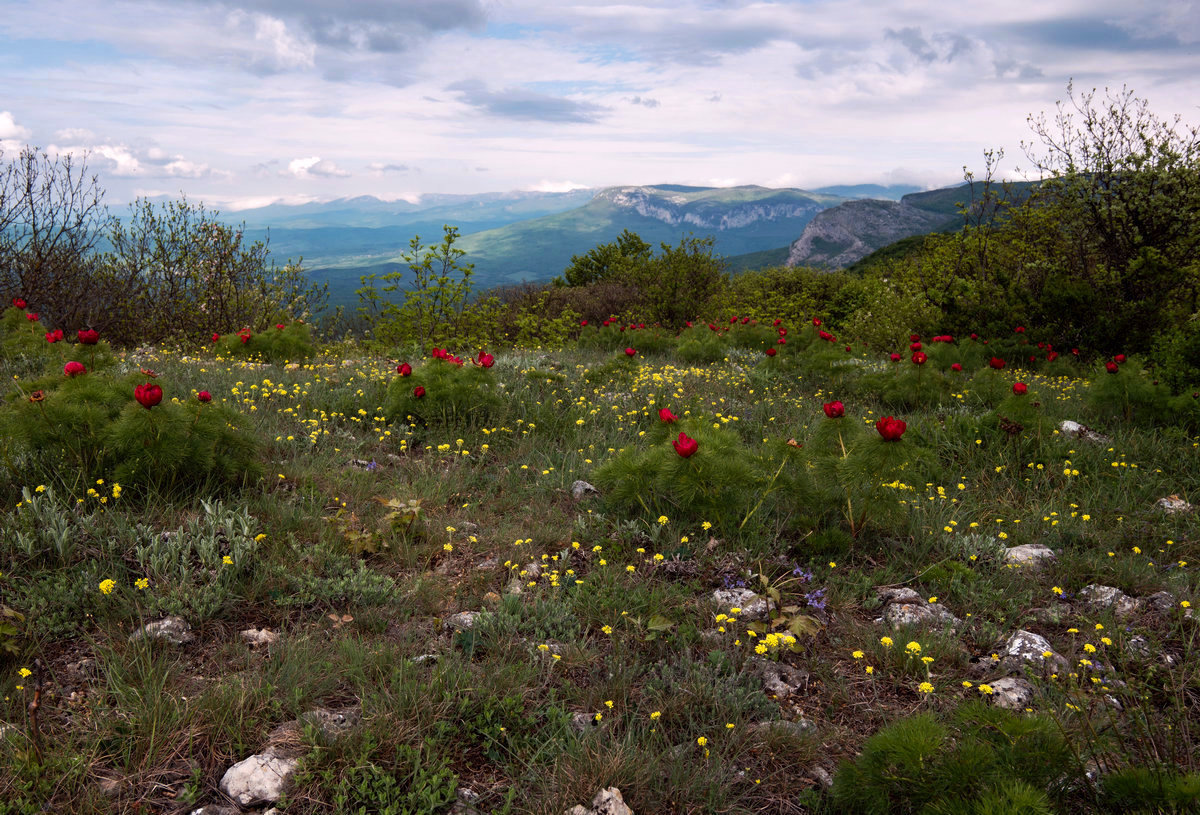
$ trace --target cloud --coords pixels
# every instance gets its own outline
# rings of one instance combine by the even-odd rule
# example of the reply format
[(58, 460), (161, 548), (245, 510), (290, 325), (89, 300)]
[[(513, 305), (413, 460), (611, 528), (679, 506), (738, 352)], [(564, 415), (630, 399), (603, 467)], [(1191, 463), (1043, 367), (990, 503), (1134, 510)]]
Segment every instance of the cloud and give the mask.
[(478, 80), (467, 80), (449, 85), (446, 90), (458, 93), (460, 100), (486, 114), (502, 118), (520, 120), (567, 123), (595, 123), (609, 109), (589, 102), (581, 102), (517, 88), (508, 88), (497, 91), (488, 90), (485, 84)]
[(55, 138), (64, 142), (74, 142), (85, 143), (95, 141), (95, 135), (92, 131), (85, 128), (65, 128), (55, 131)]
[(349, 177), (350, 173), (340, 168), (332, 160), (322, 159), (318, 156), (294, 159), (290, 162), (285, 173), (301, 179), (316, 177), (328, 178), (335, 177)]
[(634, 96), (629, 100), (631, 104), (643, 106), (649, 108), (656, 108), (660, 106), (659, 100), (648, 97), (644, 98), (640, 96)]
[(12, 113), (8, 111), (0, 111), (0, 152), (20, 152), (32, 134), (28, 128), (18, 125)]
[(293, 34), (282, 19), (262, 14), (233, 10), (226, 18), (226, 27), (241, 39), (241, 49), (244, 67), (254, 73), (264, 75), (298, 69), (311, 68), (315, 63), (316, 48), (314, 44)]
[(368, 164), (368, 169), (374, 173), (380, 175), (388, 173), (403, 173), (408, 172), (412, 169), (407, 165), (376, 162)]

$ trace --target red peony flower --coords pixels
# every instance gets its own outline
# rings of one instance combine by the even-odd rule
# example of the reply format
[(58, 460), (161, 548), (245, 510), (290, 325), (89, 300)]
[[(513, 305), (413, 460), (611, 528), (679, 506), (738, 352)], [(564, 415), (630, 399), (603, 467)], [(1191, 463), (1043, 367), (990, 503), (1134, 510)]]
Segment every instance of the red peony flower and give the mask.
[(98, 343), (99, 339), (99, 335), (98, 331), (88, 328), (90, 329), (80, 329), (77, 333), (79, 343), (86, 345), (94, 345)]
[(481, 350), (476, 359), (475, 360), (476, 364), (484, 368), (491, 368), (494, 364), (494, 356), (486, 353)]
[(1017, 326), (1014, 330), (1016, 334), (1017, 333), (1022, 334), (1020, 333), (1025, 333), (1025, 328), (1022, 326)]
[(1123, 354), (1119, 354), (1114, 357), (1114, 360), (1119, 364), (1124, 364), (1126, 361), (1126, 356)]
[(425, 397), (426, 392), (425, 387), (418, 385), (413, 390), (413, 396), (418, 399)]
[(951, 366), (951, 370), (955, 372), (962, 372), (962, 365), (959, 363), (953, 363)]
[(765, 354), (769, 357), (774, 357), (777, 353), (777, 349), (774, 347), (770, 347), (766, 349)]
[(777, 318), (773, 321), (772, 326), (774, 327), (778, 327), (781, 323), (782, 322), (780, 318)]
[(220, 339), (220, 334), (216, 332), (215, 331), (212, 335), (211, 339), (212, 343), (217, 343)]
[(283, 330), (285, 326), (281, 323), (282, 324), (276, 324), (276, 328), (279, 330)]
[(37, 322), (39, 319), (39, 315), (36, 313), (26, 313), (26, 319), (33, 322)]
[(405, 362), (399, 365), (396, 370), (399, 375), (405, 377), (412, 375), (412, 368), (410, 364)]
[(1027, 386), (1024, 382), (1018, 382), (1013, 383), (1012, 390), (1015, 395), (1025, 395), (1027, 392)]
[(660, 419), (664, 423), (673, 423), (678, 419), (668, 408), (664, 407), (660, 409), (658, 414)]
[(63, 339), (64, 335), (61, 329), (57, 329), (54, 331), (48, 332), (44, 335), (47, 342), (53, 344)]
[(907, 426), (904, 421), (895, 419), (891, 416), (887, 416), (878, 420), (876, 424), (877, 430), (884, 441), (899, 441), (904, 433)]
[(916, 342), (920, 340), (920, 335), (918, 334), (911, 334), (909, 340), (910, 338), (910, 342)]
[(680, 432), (678, 439), (673, 441), (672, 443), (677, 453), (684, 458), (689, 458), (698, 451), (698, 442), (684, 433)]
[(1050, 351), (1047, 353), (1046, 360), (1049, 362), (1053, 362), (1060, 354), (1056, 351)]
[(843, 417), (845, 413), (844, 405), (840, 400), (828, 403), (824, 403), (823, 408), (825, 415), (829, 418), (834, 419)]
[(242, 344), (247, 344), (252, 335), (248, 334), (240, 334), (239, 336)]
[(997, 370), (1003, 369), (1005, 366), (1005, 361), (996, 357), (992, 357), (989, 362), (989, 366), (994, 369)]
[(1108, 361), (1105, 365), (1107, 372), (1111, 374), (1115, 374), (1119, 372), (1119, 367), (1116, 362)]
[(899, 362), (902, 358), (899, 353), (892, 353), (890, 356), (890, 360), (893, 362)]
[(972, 333), (971, 335), (970, 333), (970, 339), (973, 340), (978, 340), (978, 336), (976, 333)]
[(147, 382), (141, 385), (136, 386), (134, 390), (135, 399), (146, 409), (150, 409), (160, 403), (163, 397), (163, 392), (161, 387), (156, 384)]
[(843, 349), (847, 352), (851, 352), (852, 351), (852, 347), (850, 345), (846, 345)]
[(200, 402), (205, 403), (211, 402), (212, 398), (211, 393), (205, 390), (197, 392), (197, 398)]
[(916, 351), (912, 356), (911, 360), (915, 364), (919, 366), (924, 364), (928, 358), (926, 354), (922, 351)]
[(64, 374), (69, 377), (77, 376), (86, 373), (86, 368), (82, 363), (75, 361), (68, 361), (64, 367)]
[(822, 322), (820, 318), (813, 317), (812, 321), (812, 325), (816, 327), (822, 326)]
[(734, 316), (729, 319), (729, 324), (734, 324), (738, 321), (738, 317)]
[(782, 337), (786, 336), (788, 332), (786, 328), (781, 326), (778, 330), (778, 333), (781, 338)]
[(923, 350), (923, 346), (921, 342), (914, 341), (910, 345), (910, 351), (914, 351), (914, 352)]
[(580, 323), (581, 327), (586, 327), (588, 324), (588, 320), (585, 319), (580, 321), (582, 322)]
[(17, 297), (12, 298), (12, 306), (18, 309), (24, 309), (28, 306), (24, 299)]
[(777, 339), (777, 344), (786, 344), (787, 341), (785, 337), (781, 336)]
[(635, 349), (631, 347), (627, 347), (624, 352), (627, 356), (632, 357), (637, 353)]

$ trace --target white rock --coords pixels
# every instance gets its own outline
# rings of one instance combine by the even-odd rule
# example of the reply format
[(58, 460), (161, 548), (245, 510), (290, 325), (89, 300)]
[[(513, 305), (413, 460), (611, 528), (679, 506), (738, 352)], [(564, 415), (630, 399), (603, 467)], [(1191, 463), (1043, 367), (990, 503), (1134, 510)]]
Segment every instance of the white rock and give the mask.
[(918, 602), (890, 603), (884, 611), (883, 620), (892, 626), (893, 630), (911, 626), (924, 627), (944, 627), (954, 628), (962, 621), (942, 606), (937, 604), (930, 604), (923, 601)]
[(1003, 665), (1009, 670), (1020, 670), (1024, 663), (1031, 663), (1037, 666), (1044, 666), (1055, 671), (1065, 670), (1068, 664), (1065, 658), (1053, 651), (1049, 642), (1043, 637), (1035, 633), (1023, 630), (1019, 630), (1010, 637), (1001, 656)]
[(1030, 567), (1036, 569), (1055, 559), (1056, 555), (1052, 550), (1042, 544), (1026, 544), (1008, 548), (1004, 552), (1004, 562), (1009, 565)]
[(1170, 515), (1182, 513), (1188, 513), (1194, 511), (1194, 506), (1177, 495), (1173, 495), (1159, 499), (1155, 505), (1165, 513)]
[(221, 779), (219, 786), (222, 792), (244, 807), (261, 803), (274, 803), (283, 795), (299, 764), (299, 759), (280, 758), (269, 752), (254, 755), (230, 767)]
[(566, 811), (565, 815), (634, 815), (632, 810), (625, 803), (619, 789), (611, 787), (597, 793), (593, 799), (591, 808), (587, 809), (580, 804)]
[(876, 589), (877, 594), (879, 598), (884, 605), (895, 603), (921, 603), (925, 601), (918, 592), (913, 589), (908, 587), (888, 587)]
[(744, 588), (714, 590), (712, 598), (723, 611), (728, 612), (735, 607), (740, 610), (732, 615), (743, 621), (750, 621), (765, 620), (768, 615), (768, 604), (766, 599), (759, 596), (749, 589)]
[(480, 615), (484, 612), (474, 611), (465, 611), (451, 616), (444, 621), (443, 626), (446, 630), (455, 631), (472, 629)]
[(582, 480), (576, 480), (571, 487), (571, 491), (574, 498), (578, 500), (590, 495), (599, 495), (599, 491), (594, 486), (587, 482)]
[(1029, 707), (1035, 696), (1035, 691), (1033, 687), (1026, 679), (1019, 677), (1003, 677), (987, 684), (992, 688), (993, 692), (990, 697), (993, 704), (1006, 709), (1020, 711)]
[(1095, 584), (1091, 584), (1080, 590), (1078, 596), (1080, 600), (1097, 609), (1110, 609), (1120, 616), (1126, 616), (1139, 610), (1141, 602), (1125, 594), (1120, 590), (1114, 587)]
[(151, 639), (160, 640), (179, 645), (190, 643), (195, 640), (188, 623), (181, 617), (174, 616), (148, 623), (130, 635), (129, 641), (134, 642), (144, 639)]
[(1079, 438), (1091, 443), (1100, 444), (1110, 443), (1111, 439), (1077, 422), (1067, 420), (1062, 422), (1059, 429), (1062, 434), (1074, 438)]
[(252, 648), (271, 645), (278, 641), (279, 634), (268, 629), (249, 628), (240, 632), (241, 639), (245, 642)]

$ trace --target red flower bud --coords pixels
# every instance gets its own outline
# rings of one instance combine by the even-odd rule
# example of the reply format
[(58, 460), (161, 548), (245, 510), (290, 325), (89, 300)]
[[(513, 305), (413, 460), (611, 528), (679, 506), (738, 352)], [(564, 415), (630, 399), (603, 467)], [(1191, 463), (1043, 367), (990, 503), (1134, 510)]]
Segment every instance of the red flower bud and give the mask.
[(962, 372), (962, 365), (959, 363), (953, 363), (951, 366), (951, 370), (955, 372)]
[(156, 384), (147, 382), (141, 385), (136, 386), (134, 390), (135, 399), (146, 409), (150, 409), (160, 403), (163, 397), (163, 392), (161, 387)]
[(989, 366), (994, 369), (997, 370), (1003, 369), (1005, 366), (1005, 361), (996, 357), (992, 357), (989, 362)]
[(770, 347), (766, 349), (765, 354), (769, 357), (774, 357), (777, 353), (777, 349), (774, 347)]
[(80, 329), (77, 333), (79, 343), (86, 345), (94, 345), (98, 343), (99, 339), (99, 332), (93, 329)]
[(977, 340), (979, 336), (975, 333), (971, 333), (973, 334), (970, 334), (970, 339), (973, 340)]
[(631, 347), (627, 347), (624, 352), (627, 356), (632, 357), (637, 353), (635, 349)]
[(825, 415), (829, 418), (834, 419), (843, 417), (845, 413), (844, 405), (840, 400), (828, 403), (824, 403), (823, 408)]
[(891, 416), (887, 416), (878, 420), (876, 424), (877, 430), (884, 441), (899, 441), (904, 433), (907, 426), (904, 421), (895, 419)]
[(1027, 392), (1027, 386), (1024, 382), (1018, 382), (1013, 383), (1012, 390), (1015, 395), (1025, 395)]
[(82, 363), (75, 361), (68, 361), (64, 367), (64, 374), (69, 377), (77, 376), (86, 373), (86, 368)]
[(1108, 361), (1105, 365), (1107, 372), (1111, 374), (1115, 374), (1119, 372), (1119, 367), (1116, 362)]
[(410, 364), (406, 362), (400, 364), (397, 368), (397, 373), (401, 376), (406, 377), (412, 375), (412, 368)]
[(900, 361), (902, 357), (899, 353), (892, 353), (890, 356), (890, 360), (895, 363)]
[(664, 423), (673, 423), (678, 419), (668, 408), (664, 407), (659, 410), (659, 419)]
[(212, 398), (211, 393), (206, 390), (202, 390), (197, 393), (197, 398), (200, 402), (205, 403), (211, 402)]
[(426, 392), (425, 387), (418, 385), (413, 390), (413, 396), (418, 399), (425, 397)]
[(698, 443), (695, 439), (688, 437), (685, 433), (680, 432), (678, 439), (672, 442), (677, 454), (684, 458), (689, 458), (698, 451)]
[(1123, 354), (1119, 354), (1114, 357), (1115, 361), (1119, 364), (1124, 364), (1126, 361), (1126, 356)]

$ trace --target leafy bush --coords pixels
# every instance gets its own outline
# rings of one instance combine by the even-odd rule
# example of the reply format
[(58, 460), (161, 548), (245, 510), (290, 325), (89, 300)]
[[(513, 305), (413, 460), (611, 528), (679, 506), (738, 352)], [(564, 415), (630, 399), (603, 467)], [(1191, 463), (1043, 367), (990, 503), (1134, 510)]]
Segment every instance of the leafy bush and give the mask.
[(287, 324), (280, 323), (263, 331), (255, 332), (248, 328), (243, 328), (237, 333), (220, 336), (215, 343), (215, 350), (219, 355), (230, 358), (259, 358), (273, 363), (296, 362), (310, 358), (315, 353), (309, 325), (299, 322)]
[(384, 402), (385, 414), (389, 421), (408, 422), (421, 425), (466, 423), (486, 424), (503, 403), (491, 369), (492, 356), (482, 353), (468, 364), (440, 349), (435, 349), (435, 356), (417, 368), (404, 367), (388, 386)]
[[(60, 372), (48, 375), (21, 387), (14, 400), (0, 412), (0, 435), (24, 463), (25, 476), (44, 482), (61, 484), (69, 493), (82, 492), (102, 477), (128, 488), (159, 491), (196, 490), (239, 485), (261, 473), (258, 442), (245, 429), (245, 419), (231, 407), (203, 402), (198, 396), (164, 399), (165, 388), (141, 375), (131, 374), (121, 378), (93, 371), (71, 376)], [(137, 402), (138, 389), (146, 390), (146, 404)]]

